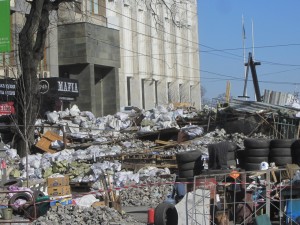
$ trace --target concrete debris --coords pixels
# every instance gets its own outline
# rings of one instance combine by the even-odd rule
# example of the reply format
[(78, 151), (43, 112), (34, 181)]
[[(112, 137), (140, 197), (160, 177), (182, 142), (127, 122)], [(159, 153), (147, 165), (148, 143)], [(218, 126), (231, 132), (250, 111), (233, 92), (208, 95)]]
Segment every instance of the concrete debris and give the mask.
[[(49, 131), (54, 131), (63, 137), (62, 126), (66, 129), (68, 142), (65, 149), (54, 153), (33, 154), (20, 159), (15, 149), (7, 148), (6, 153), (8, 167), (12, 168), (10, 173), (20, 170), (20, 176), (23, 181), (28, 177), (31, 181), (44, 179), (54, 174), (69, 174), (70, 183), (92, 183), (89, 187), (91, 191), (101, 195), (101, 191), (105, 188), (101, 179), (104, 175), (108, 177), (113, 187), (117, 189), (123, 206), (144, 206), (155, 207), (166, 199), (173, 192), (173, 186), (176, 176), (171, 168), (163, 164), (159, 167), (148, 165), (148, 162), (155, 161), (157, 156), (161, 157), (170, 156), (170, 162), (177, 153), (198, 150), (208, 157), (208, 145), (225, 141), (235, 142), (240, 149), (244, 148), (243, 143), (245, 138), (250, 138), (240, 133), (227, 134), (224, 129), (216, 129), (211, 132), (205, 133), (204, 128), (198, 125), (190, 125), (187, 121), (200, 115), (206, 118), (209, 112), (207, 108), (201, 113), (179, 109), (174, 109), (171, 105), (167, 107), (160, 106), (154, 109), (146, 111), (135, 109), (129, 112), (121, 112), (103, 117), (96, 118), (91, 112), (79, 110), (77, 106), (58, 112), (47, 112), (47, 120), (38, 120), (36, 124), (40, 127), (37, 134)], [(116, 224), (141, 224), (129, 217), (121, 214), (112, 208), (102, 207), (92, 208), (94, 207), (82, 208), (72, 205), (67, 205), (63, 207), (56, 206), (51, 208), (46, 215), (37, 219), (33, 224)], [(180, 142), (176, 139), (161, 140), (160, 144), (166, 143), (167, 148), (161, 147), (152, 139), (138, 139), (137, 132), (144, 133), (155, 132), (175, 127), (175, 135), (179, 131), (185, 134), (186, 141)], [(142, 167), (138, 167), (131, 171), (124, 169), (122, 162), (125, 162), (126, 156), (129, 156), (129, 160), (140, 159)], [(260, 133), (250, 136), (254, 138), (268, 138)], [(143, 115), (138, 127), (135, 119), (142, 115)], [(179, 118), (186, 126), (180, 128), (178, 124)], [(61, 148), (64, 141), (52, 143)], [(131, 130), (134, 126), (136, 130)], [(133, 160), (130, 164), (135, 164)], [(28, 166), (26, 171), (26, 162)]]
[(145, 206), (156, 207), (159, 203), (165, 201), (168, 195), (172, 194), (173, 186), (172, 184), (163, 184), (169, 182), (175, 182), (175, 175), (164, 178), (164, 177), (155, 176), (149, 177), (145, 177), (141, 178), (140, 183), (139, 181), (140, 188), (130, 188), (122, 190), (120, 193), (122, 201), (122, 205), (127, 206)]
[(114, 209), (107, 207), (82, 207), (71, 205), (67, 205), (63, 207), (61, 206), (55, 206), (50, 209), (45, 216), (40, 217), (31, 224), (38, 225), (51, 225), (56, 224), (67, 225), (80, 225), (84, 224), (97, 225), (144, 225), (144, 223), (140, 223), (130, 216), (125, 214), (123, 215)]

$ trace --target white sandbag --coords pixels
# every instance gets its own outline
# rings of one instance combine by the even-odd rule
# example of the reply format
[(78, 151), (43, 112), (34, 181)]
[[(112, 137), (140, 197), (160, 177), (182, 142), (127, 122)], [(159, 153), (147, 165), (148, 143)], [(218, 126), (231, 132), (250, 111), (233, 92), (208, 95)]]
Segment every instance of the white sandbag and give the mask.
[(53, 112), (48, 112), (46, 113), (47, 119), (50, 123), (56, 123), (59, 119), (59, 114), (55, 111)]
[(73, 105), (71, 109), (70, 110), (70, 115), (73, 116), (78, 116), (80, 113), (80, 111), (77, 105)]

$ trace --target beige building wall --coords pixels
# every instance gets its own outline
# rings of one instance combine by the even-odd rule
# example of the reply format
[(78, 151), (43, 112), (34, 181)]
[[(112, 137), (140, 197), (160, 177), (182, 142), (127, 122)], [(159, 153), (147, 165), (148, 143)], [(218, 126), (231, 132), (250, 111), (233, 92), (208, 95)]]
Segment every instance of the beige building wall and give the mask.
[[(107, 26), (120, 30), (121, 50), (120, 87), (120, 105), (123, 106), (131, 105), (147, 109), (153, 108), (158, 104), (167, 104), (171, 102), (189, 102), (197, 108), (201, 108), (199, 55), (198, 34), (198, 30), (197, 1), (181, 1), (177, 9), (178, 13), (173, 21), (169, 11), (161, 5), (157, 8), (156, 14), (159, 21), (155, 19), (152, 13), (148, 11), (142, 0), (137, 5), (135, 0), (110, 0), (106, 2)], [(183, 26), (175, 26), (174, 21), (181, 24)]]

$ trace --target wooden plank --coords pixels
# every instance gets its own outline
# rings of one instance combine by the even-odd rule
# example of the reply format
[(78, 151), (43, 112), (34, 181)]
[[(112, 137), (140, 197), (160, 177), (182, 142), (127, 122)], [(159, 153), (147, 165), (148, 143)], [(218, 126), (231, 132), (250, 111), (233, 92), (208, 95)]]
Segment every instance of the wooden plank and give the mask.
[(62, 137), (55, 133), (50, 131), (47, 131), (37, 143), (35, 146), (40, 149), (46, 152), (51, 153), (56, 153), (56, 151), (50, 148), (51, 146), (51, 142), (58, 140), (62, 141), (63, 140)]
[(178, 142), (170, 141), (156, 140), (155, 141), (156, 144), (167, 145), (176, 145), (177, 143)]

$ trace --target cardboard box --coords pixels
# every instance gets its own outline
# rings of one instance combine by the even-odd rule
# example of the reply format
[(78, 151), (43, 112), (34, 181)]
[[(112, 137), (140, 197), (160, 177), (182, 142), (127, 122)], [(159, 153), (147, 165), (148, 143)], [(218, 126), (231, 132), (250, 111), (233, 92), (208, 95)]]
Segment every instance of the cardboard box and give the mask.
[(47, 183), (48, 187), (53, 187), (64, 186), (68, 186), (69, 184), (69, 176), (66, 175), (62, 177), (57, 177), (49, 178), (47, 179)]
[(61, 196), (70, 195), (71, 193), (71, 189), (69, 185), (68, 186), (64, 186), (52, 187), (48, 187), (48, 195), (51, 196)]
[(67, 205), (72, 204), (72, 198), (62, 198), (60, 199), (52, 200), (50, 201), (50, 205), (51, 207), (54, 206)]

